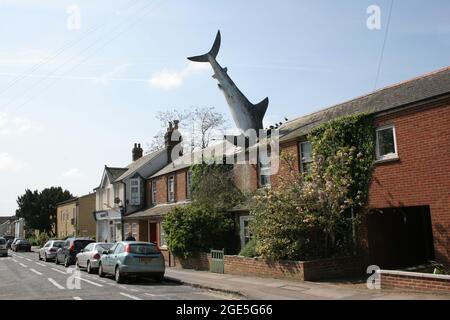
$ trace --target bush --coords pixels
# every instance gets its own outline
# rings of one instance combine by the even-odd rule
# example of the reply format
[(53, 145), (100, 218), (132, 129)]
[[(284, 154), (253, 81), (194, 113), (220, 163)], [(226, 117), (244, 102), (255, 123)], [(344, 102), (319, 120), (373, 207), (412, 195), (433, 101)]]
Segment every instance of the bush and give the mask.
[(254, 257), (258, 256), (256, 250), (256, 240), (253, 238), (242, 248), (239, 254), (240, 256), (249, 257)]
[(166, 233), (167, 244), (169, 248), (175, 256), (186, 258), (200, 252), (208, 252), (212, 249), (225, 249), (228, 254), (236, 251), (237, 240), (235, 231), (234, 220), (231, 216), (223, 214), (216, 210), (193, 204), (187, 206), (174, 208), (165, 218), (163, 222), (163, 227)]

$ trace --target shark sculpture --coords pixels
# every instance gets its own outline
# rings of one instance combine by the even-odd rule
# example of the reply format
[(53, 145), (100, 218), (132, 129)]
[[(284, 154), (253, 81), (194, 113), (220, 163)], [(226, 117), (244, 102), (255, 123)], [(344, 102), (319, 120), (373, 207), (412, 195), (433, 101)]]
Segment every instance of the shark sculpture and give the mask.
[(229, 76), (227, 72), (227, 68), (222, 68), (216, 59), (220, 48), (221, 40), (220, 29), (218, 32), (212, 48), (208, 53), (200, 56), (188, 57), (189, 60), (197, 62), (209, 62), (214, 70), (213, 78), (219, 80), (218, 88), (222, 91), (229, 106), (231, 114), (236, 125), (240, 131), (244, 132), (250, 129), (258, 130), (263, 128), (263, 119), (269, 104), (269, 99), (266, 98), (256, 105), (252, 104), (238, 88)]

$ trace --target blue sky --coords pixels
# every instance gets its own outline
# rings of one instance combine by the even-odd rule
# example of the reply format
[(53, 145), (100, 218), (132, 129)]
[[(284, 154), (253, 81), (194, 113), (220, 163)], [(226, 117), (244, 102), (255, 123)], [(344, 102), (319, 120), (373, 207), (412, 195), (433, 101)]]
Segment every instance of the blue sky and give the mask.
[[(160, 110), (198, 106), (212, 106), (229, 116), (225, 99), (218, 89), (207, 65), (189, 64), (185, 57), (205, 53), (210, 49), (218, 28), (222, 33), (222, 45), (218, 59), (252, 103), (257, 103), (267, 96), (271, 99), (265, 123), (283, 121), (284, 117), (293, 118), (373, 91), (380, 57), (391, 0), (318, 1), (216, 0), (183, 1), (179, 0), (0, 0), (0, 215), (14, 215), (16, 197), (27, 188), (36, 189), (60, 185), (78, 196), (90, 192), (99, 182), (104, 165), (125, 166), (131, 161), (131, 149), (134, 142), (148, 143), (161, 127), (154, 114)], [(404, 80), (450, 65), (450, 3), (446, 0), (423, 1), (411, 0), (395, 0), (377, 89)], [(375, 4), (381, 8), (381, 30), (369, 30), (366, 25), (368, 7)], [(66, 21), (73, 15), (66, 10), (74, 4), (80, 9), (80, 29), (70, 30)]]

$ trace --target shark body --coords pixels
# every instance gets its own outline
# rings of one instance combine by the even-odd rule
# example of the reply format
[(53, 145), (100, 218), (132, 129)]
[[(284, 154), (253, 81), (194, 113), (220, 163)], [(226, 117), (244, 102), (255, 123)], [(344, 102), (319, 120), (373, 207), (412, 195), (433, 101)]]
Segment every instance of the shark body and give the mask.
[(200, 56), (188, 57), (189, 60), (197, 62), (209, 62), (213, 68), (214, 74), (212, 77), (217, 80), (219, 89), (223, 92), (231, 113), (233, 119), (238, 129), (242, 132), (244, 132), (250, 129), (257, 130), (263, 128), (263, 119), (269, 104), (269, 99), (266, 98), (256, 105), (252, 104), (239, 89), (228, 75), (226, 66), (224, 69), (216, 60), (220, 47), (221, 39), (220, 29), (218, 32), (212, 48), (208, 53)]

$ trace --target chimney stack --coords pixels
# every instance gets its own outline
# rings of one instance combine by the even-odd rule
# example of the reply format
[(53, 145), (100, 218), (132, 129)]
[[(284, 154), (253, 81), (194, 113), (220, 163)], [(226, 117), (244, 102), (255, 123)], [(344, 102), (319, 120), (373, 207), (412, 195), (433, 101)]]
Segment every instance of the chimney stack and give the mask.
[[(173, 122), (169, 120), (169, 125), (166, 132), (164, 137), (165, 139), (165, 148), (167, 149), (169, 162), (171, 162), (172, 161), (171, 154), (174, 147), (180, 143), (181, 143), (182, 139), (181, 135), (178, 131), (179, 125), (179, 120), (174, 120)], [(173, 136), (173, 135), (176, 131), (175, 136)]]
[(141, 144), (136, 143), (135, 142), (134, 147), (132, 150), (132, 160), (133, 162), (139, 159), (143, 156), (143, 149), (141, 148)]

